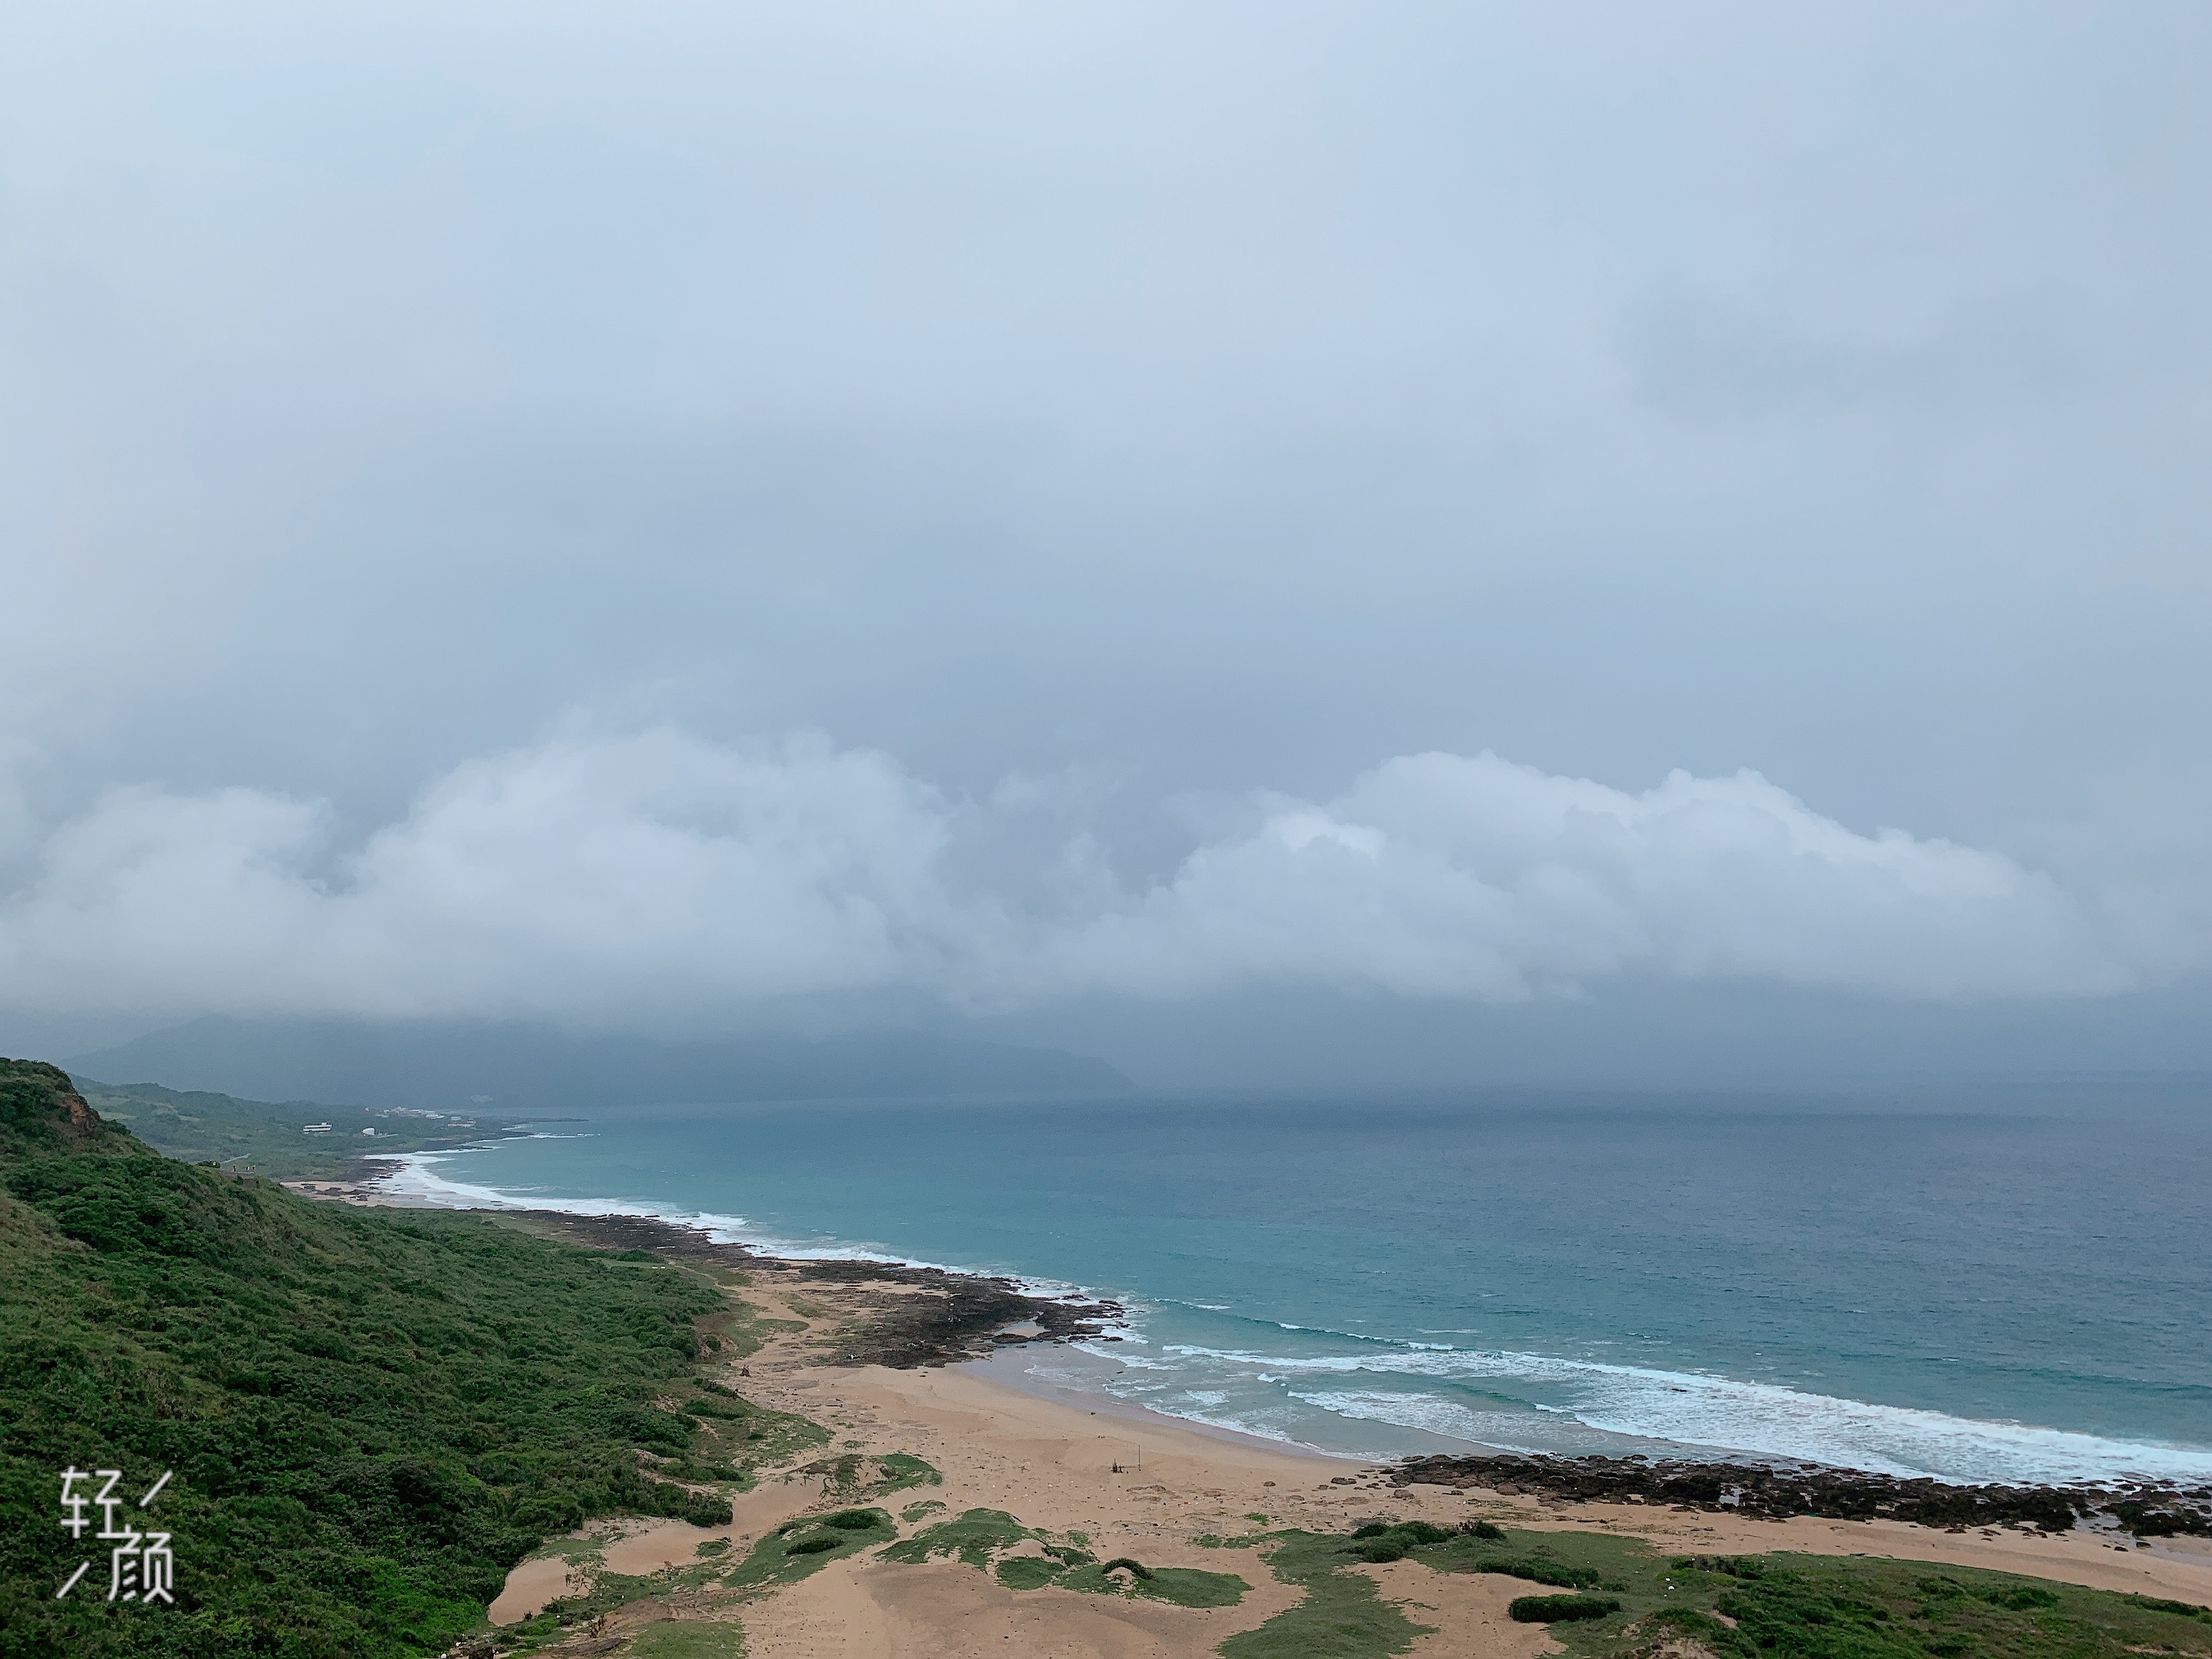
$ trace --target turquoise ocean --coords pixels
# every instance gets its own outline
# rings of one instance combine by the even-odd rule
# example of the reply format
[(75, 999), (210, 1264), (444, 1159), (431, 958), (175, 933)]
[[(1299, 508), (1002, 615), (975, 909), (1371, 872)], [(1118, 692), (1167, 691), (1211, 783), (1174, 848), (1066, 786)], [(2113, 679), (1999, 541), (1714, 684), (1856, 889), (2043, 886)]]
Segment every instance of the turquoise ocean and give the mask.
[(1116, 1299), (1128, 1310), (1113, 1340), (1025, 1353), (1042, 1381), (1081, 1386), (1174, 1415), (1351, 1455), (1474, 1448), (1797, 1459), (1962, 1481), (2212, 1480), (2212, 1118), (2186, 1110), (1943, 1109), (1942, 1100), (1625, 1094), (1346, 1100), (1140, 1097), (975, 1102), (673, 1105), (541, 1125), (535, 1134), (409, 1160), (394, 1182), (438, 1201), (650, 1212), (789, 1252), (871, 1255), (1000, 1273)]

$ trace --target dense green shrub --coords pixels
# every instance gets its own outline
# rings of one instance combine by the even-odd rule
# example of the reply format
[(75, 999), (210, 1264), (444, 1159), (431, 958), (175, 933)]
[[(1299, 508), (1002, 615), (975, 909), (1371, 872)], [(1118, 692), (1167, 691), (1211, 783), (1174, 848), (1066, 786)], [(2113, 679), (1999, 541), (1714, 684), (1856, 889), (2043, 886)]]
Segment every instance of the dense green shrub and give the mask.
[(1378, 1564), (1403, 1559), (1409, 1552), (1420, 1547), (1444, 1542), (1456, 1535), (1451, 1530), (1418, 1520), (1395, 1523), (1371, 1522), (1357, 1528), (1351, 1534), (1352, 1553), (1364, 1561)]
[(1030, 1540), (1042, 1540), (1045, 1534), (1026, 1527), (1006, 1511), (980, 1508), (969, 1510), (957, 1518), (935, 1522), (882, 1552), (883, 1559), (919, 1565), (936, 1557), (956, 1555), (973, 1567), (986, 1568), (994, 1554)]
[[(690, 1390), (698, 1316), (726, 1305), (718, 1291), (684, 1273), (630, 1265), (474, 1218), (314, 1205), (271, 1185), (164, 1159), (85, 1109), (52, 1067), (0, 1063), (0, 1659), (48, 1654), (381, 1659), (437, 1652), (478, 1620), (511, 1566), (539, 1542), (595, 1515), (623, 1511), (726, 1522), (727, 1504), (653, 1475), (650, 1458), (684, 1453), (696, 1423), (659, 1401)], [(148, 1518), (174, 1536), (175, 1607), (110, 1607), (100, 1594), (54, 1597), (72, 1570), (95, 1553), (57, 1525), (61, 1469), (121, 1468), (134, 1494), (166, 1468), (175, 1473)]]
[[(746, 1591), (756, 1591), (796, 1582), (832, 1562), (895, 1539), (897, 1528), (886, 1510), (871, 1509), (840, 1511), (843, 1525), (824, 1526), (827, 1517), (798, 1517), (764, 1534), (742, 1563), (721, 1579), (726, 1588)], [(860, 1525), (846, 1517), (860, 1517)]]
[(1620, 1611), (1622, 1603), (1614, 1599), (1577, 1595), (1517, 1597), (1508, 1605), (1508, 1614), (1514, 1621), (1525, 1623), (1553, 1623), (1585, 1621), (1604, 1618)]

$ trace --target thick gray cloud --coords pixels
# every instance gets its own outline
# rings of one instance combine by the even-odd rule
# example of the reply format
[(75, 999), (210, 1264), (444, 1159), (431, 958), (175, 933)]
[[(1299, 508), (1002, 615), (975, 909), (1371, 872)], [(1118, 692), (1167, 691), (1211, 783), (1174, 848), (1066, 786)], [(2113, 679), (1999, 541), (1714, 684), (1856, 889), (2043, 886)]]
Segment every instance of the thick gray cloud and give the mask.
[(809, 740), (748, 752), (659, 730), (621, 738), (568, 739), (465, 764), (433, 787), (404, 817), (330, 861), (327, 814), (316, 804), (246, 788), (185, 797), (142, 788), (117, 791), (49, 837), (35, 872), (0, 914), (0, 992), (16, 1002), (160, 1009), (695, 1021), (745, 1003), (905, 991), (989, 1012), (1104, 994), (1158, 999), (1273, 984), (1501, 1003), (1579, 994), (1592, 979), (1629, 972), (1679, 979), (1759, 980), (1919, 996), (2068, 995), (2124, 990), (2191, 961), (2197, 927), (2142, 937), (2002, 855), (1892, 831), (1856, 835), (1753, 775), (1702, 780), (1680, 773), (1638, 794), (1502, 762), (1433, 753), (1391, 760), (1333, 800), (1255, 799), (1251, 827), (1198, 845), (1168, 879), (1133, 891), (1116, 882), (1088, 835), (1050, 838), (1051, 788), (1012, 782), (984, 801), (957, 801), (881, 756)]
[[(0, 501), (9, 644), (0, 658), (1, 1002), (33, 1008), (493, 1004), (613, 1021), (868, 987), (965, 1009), (1336, 988), (1384, 999), (1553, 999), (1626, 976), (1929, 997), (2127, 998), (2197, 963), (2208, 902), (2208, 393), (2212, 124), (2202, 9), (1599, 8), (404, 6), (17, 9), (0, 74)], [(604, 866), (580, 872), (528, 822), (529, 786), (587, 823)]]

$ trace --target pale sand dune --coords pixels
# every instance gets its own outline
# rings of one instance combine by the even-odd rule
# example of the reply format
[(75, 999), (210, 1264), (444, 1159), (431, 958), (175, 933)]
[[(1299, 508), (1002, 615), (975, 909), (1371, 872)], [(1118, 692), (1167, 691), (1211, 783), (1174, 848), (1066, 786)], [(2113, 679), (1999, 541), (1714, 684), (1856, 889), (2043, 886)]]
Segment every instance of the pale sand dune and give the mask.
[(1236, 1631), (1252, 1628), (1296, 1601), (1297, 1594), (1243, 1559), (1215, 1566), (1243, 1567), (1256, 1591), (1235, 1609), (1184, 1609), (1152, 1601), (1079, 1595), (1060, 1589), (1011, 1592), (981, 1571), (957, 1564), (905, 1565), (854, 1559), (843, 1561), (744, 1613), (750, 1659), (814, 1659), (825, 1655), (850, 1655), (854, 1659), (938, 1659), (938, 1656), (1017, 1655), (1031, 1659), (1200, 1659)]
[(1429, 1627), (1431, 1633), (1417, 1639), (1407, 1659), (1460, 1659), (1461, 1656), (1483, 1656), (1485, 1659), (1532, 1659), (1564, 1650), (1543, 1626), (1513, 1622), (1505, 1611), (1510, 1601), (1530, 1591), (1527, 1583), (1492, 1575), (1440, 1573), (1409, 1561), (1356, 1568), (1376, 1580), (1385, 1600), (1398, 1604), (1414, 1624)]
[(489, 1619), (495, 1625), (510, 1624), (537, 1612), (578, 1584), (568, 1561), (558, 1556), (538, 1556), (523, 1561), (508, 1574), (500, 1595), (489, 1606)]
[(644, 1575), (671, 1565), (688, 1565), (699, 1559), (698, 1544), (709, 1540), (728, 1540), (731, 1545), (730, 1559), (741, 1559), (760, 1536), (814, 1504), (820, 1494), (811, 1483), (769, 1481), (751, 1492), (732, 1498), (732, 1522), (721, 1527), (701, 1528), (679, 1521), (662, 1520), (642, 1523), (605, 1548), (603, 1558), (609, 1571), (628, 1575)]
[[(730, 1542), (730, 1559), (740, 1559), (761, 1535), (817, 1502), (820, 1492), (811, 1483), (769, 1481), (755, 1491), (732, 1498), (732, 1521), (726, 1526), (702, 1528), (673, 1520), (629, 1520), (611, 1528), (601, 1524), (570, 1534), (567, 1542), (599, 1542), (601, 1563), (606, 1570), (624, 1575), (644, 1576), (667, 1566), (688, 1565), (699, 1559), (698, 1545), (715, 1538)], [(488, 1615), (494, 1625), (510, 1624), (536, 1613), (581, 1580), (562, 1558), (540, 1556), (524, 1561), (511, 1572)]]

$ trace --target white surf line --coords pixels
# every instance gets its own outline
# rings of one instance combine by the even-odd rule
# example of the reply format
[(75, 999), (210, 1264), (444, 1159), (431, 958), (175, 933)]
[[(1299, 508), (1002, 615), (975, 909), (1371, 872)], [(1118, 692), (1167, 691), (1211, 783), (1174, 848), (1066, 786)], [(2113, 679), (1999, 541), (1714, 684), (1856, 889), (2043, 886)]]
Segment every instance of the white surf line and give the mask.
[[(1041, 1300), (1083, 1304), (1121, 1301), (1090, 1287), (992, 1267), (940, 1263), (871, 1246), (834, 1242), (803, 1243), (754, 1229), (744, 1217), (691, 1210), (642, 1199), (560, 1197), (526, 1189), (508, 1189), (453, 1181), (436, 1172), (430, 1165), (496, 1142), (485, 1142), (471, 1146), (412, 1152), (368, 1155), (394, 1166), (370, 1182), (392, 1194), (442, 1208), (542, 1210), (589, 1218), (624, 1217), (656, 1221), (705, 1233), (710, 1242), (740, 1245), (785, 1261), (861, 1261), (1012, 1284), (1018, 1293)], [(530, 1136), (504, 1139), (578, 1137)]]
[[(1481, 1412), (1439, 1395), (1345, 1387), (1359, 1377), (1538, 1382), (1566, 1387), (1565, 1404), (1521, 1403), (1529, 1416), (1564, 1416), (1599, 1434), (1680, 1448), (1685, 1455), (1802, 1462), (1905, 1478), (1930, 1478), (1950, 1483), (2112, 1486), (2136, 1480), (2199, 1484), (2212, 1480), (2212, 1448), (2104, 1437), (2018, 1421), (1965, 1418), (1925, 1408), (1886, 1405), (1711, 1375), (1565, 1359), (1534, 1353), (1401, 1346), (1393, 1350), (1361, 1338), (1361, 1353), (1291, 1357), (1187, 1344), (1165, 1345), (1154, 1359), (1127, 1361), (1149, 1371), (1183, 1375), (1202, 1388), (1219, 1367), (1236, 1367), (1257, 1382), (1261, 1370), (1301, 1403), (1352, 1419), (1377, 1421), (1502, 1449), (1576, 1455), (1501, 1432), (1516, 1411)], [(1300, 1389), (1294, 1379), (1341, 1378), (1336, 1389)]]

